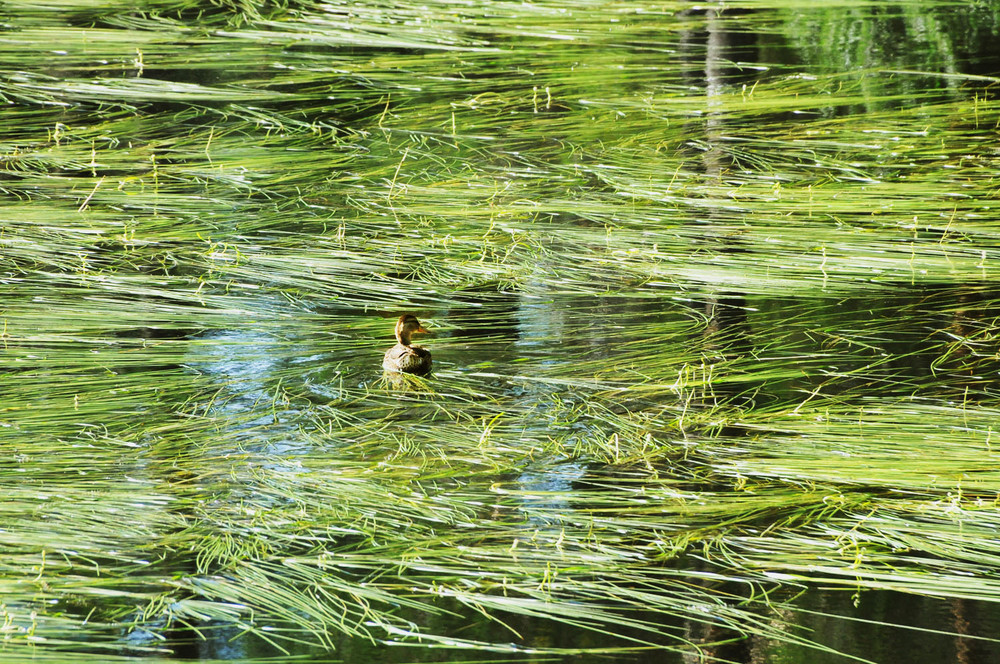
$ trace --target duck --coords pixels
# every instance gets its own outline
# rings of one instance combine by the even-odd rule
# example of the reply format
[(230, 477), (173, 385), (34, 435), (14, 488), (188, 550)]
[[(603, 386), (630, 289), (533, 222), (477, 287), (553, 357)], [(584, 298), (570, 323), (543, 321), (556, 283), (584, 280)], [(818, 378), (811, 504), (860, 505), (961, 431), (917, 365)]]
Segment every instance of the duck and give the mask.
[(427, 333), (417, 318), (412, 314), (402, 314), (395, 325), (395, 336), (398, 343), (385, 353), (382, 365), (383, 369), (388, 372), (398, 372), (419, 375), (425, 375), (430, 371), (432, 362), (431, 353), (425, 348), (411, 344), (410, 339), (413, 333)]

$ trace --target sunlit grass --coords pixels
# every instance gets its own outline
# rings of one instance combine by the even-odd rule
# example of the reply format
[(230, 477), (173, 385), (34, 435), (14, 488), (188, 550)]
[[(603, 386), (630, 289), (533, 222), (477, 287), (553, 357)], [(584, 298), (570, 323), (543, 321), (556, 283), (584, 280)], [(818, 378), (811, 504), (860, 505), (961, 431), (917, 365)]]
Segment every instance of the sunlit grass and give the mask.
[[(993, 221), (998, 110), (983, 77), (908, 73), (872, 64), (846, 74), (769, 62), (743, 63), (709, 92), (705, 45), (691, 34), (710, 29), (780, 34), (785, 2), (713, 19), (681, 2), (647, 6), (500, 3), (487, 10), (464, 5), (299, 3), (284, 9), (225, 2), (195, 13), (187, 2), (107, 3), (98, 8), (67, 2), (7, 3), (0, 92), (5, 102), (0, 237), (0, 428), (3, 448), (0, 565), (6, 655), (64, 662), (63, 656), (168, 655), (179, 641), (229, 629), (285, 648), (334, 649), (346, 639), (479, 650), (486, 655), (712, 651), (717, 642), (749, 636), (800, 644), (793, 594), (810, 583), (995, 601), (997, 471), (997, 230)], [(378, 372), (395, 316), (410, 308), (429, 324), (436, 373), (427, 379), (393, 380)], [(567, 641), (533, 642), (525, 623), (558, 625)], [(874, 3), (848, 3), (869, 20)]]

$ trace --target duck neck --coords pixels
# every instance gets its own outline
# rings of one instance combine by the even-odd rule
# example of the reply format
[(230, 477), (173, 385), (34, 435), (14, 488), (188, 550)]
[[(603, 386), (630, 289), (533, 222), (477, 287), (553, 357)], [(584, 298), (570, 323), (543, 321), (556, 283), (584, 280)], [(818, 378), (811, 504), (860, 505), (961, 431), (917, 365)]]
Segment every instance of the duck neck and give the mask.
[(411, 346), (410, 339), (410, 334), (406, 332), (399, 332), (396, 336), (398, 343), (405, 346)]

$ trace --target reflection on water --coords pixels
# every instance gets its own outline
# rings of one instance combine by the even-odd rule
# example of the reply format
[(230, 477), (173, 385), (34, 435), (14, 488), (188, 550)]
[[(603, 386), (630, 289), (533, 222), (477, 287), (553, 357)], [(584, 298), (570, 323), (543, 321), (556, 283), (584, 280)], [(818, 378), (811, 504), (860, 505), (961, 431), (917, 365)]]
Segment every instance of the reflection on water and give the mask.
[[(154, 25), (156, 16), (86, 14), (75, 63), (51, 76), (20, 73), (4, 81), (5, 101), (23, 111), (58, 109), (10, 146), (8, 188), (25, 202), (70, 202), (3, 230), (6, 280), (42, 291), (76, 279), (96, 298), (132, 308), (119, 291), (140, 290), (158, 244), (162, 273), (196, 280), (211, 304), (163, 310), (168, 328), (94, 322), (84, 334), (45, 314), (32, 331), (8, 311), (14, 333), (33, 335), (56, 369), (34, 396), (5, 410), (4, 428), (28, 430), (31, 414), (63, 401), (62, 418), (104, 437), (55, 429), (45, 457), (60, 459), (65, 439), (89, 450), (126, 450), (115, 469), (149, 466), (161, 500), (140, 506), (177, 517), (150, 532), (153, 548), (118, 538), (107, 550), (34, 542), (0, 524), (13, 546), (41, 553), (18, 582), (47, 602), (46, 554), (59, 551), (69, 579), (51, 579), (72, 599), (79, 568), (119, 559), (154, 569), (141, 592), (175, 592), (172, 608), (218, 580), (216, 600), (271, 609), (304, 661), (333, 658), (296, 641), (313, 624), (332, 631), (355, 619), (374, 639), (330, 637), (341, 661), (560, 660), (537, 650), (609, 649), (605, 654), (563, 656), (572, 662), (832, 662), (843, 657), (794, 644), (798, 632), (819, 644), (880, 663), (1000, 660), (996, 644), (970, 637), (997, 635), (998, 604), (903, 595), (808, 587), (800, 596), (760, 581), (788, 606), (762, 603), (739, 572), (821, 578), (818, 561), (840, 566), (827, 577), (850, 584), (857, 568), (824, 528), (862, 529), (873, 504), (887, 512), (909, 500), (994, 511), (996, 498), (972, 475), (996, 473), (991, 441), (993, 412), (969, 414), (966, 404), (997, 404), (999, 289), (990, 283), (996, 82), (960, 79), (961, 72), (996, 73), (996, 7), (872, 2), (834, 8), (791, 2), (763, 11), (691, 3), (677, 12), (647, 5), (578, 31), (568, 3), (525, 3), (523, 23), (551, 15), (520, 43), (521, 18), (420, 8), (400, 21), (394, 7), (368, 35), (401, 33), (419, 41), (359, 46), (331, 28), (344, 17), (337, 2), (199, 25), (181, 10), (167, 22), (205, 36), (204, 46), (248, 64), (193, 70), (151, 41), (149, 72), (115, 26)], [(210, 622), (200, 635), (167, 622), (160, 607), (122, 641), (134, 651), (165, 638), (175, 657), (239, 660), (282, 653), (266, 641)], [(380, 362), (400, 302), (427, 307), (436, 372), (426, 380), (381, 375)], [(378, 639), (408, 624), (443, 637), (496, 645), (500, 653), (382, 645)], [(129, 371), (153, 383), (169, 372), (193, 379), (162, 398), (145, 384), (159, 418), (149, 431), (114, 423), (155, 410), (129, 395)], [(945, 412), (937, 429), (889, 409), (876, 436), (855, 413), (912, 398)], [(94, 500), (92, 514), (45, 511), (45, 492), (11, 511), (76, 524), (114, 522), (114, 500)], [(89, 39), (107, 67), (86, 89), (135, 104), (105, 116), (79, 87), (93, 64)], [(891, 564), (922, 575), (923, 540), (881, 541)], [(42, 468), (30, 490), (68, 475), (67, 468), (14, 448), (15, 474)], [(507, 596), (509, 574), (515, 597), (543, 598), (528, 611), (483, 618), (485, 600)], [(113, 345), (159, 337), (187, 350), (143, 363), (144, 344)], [(423, 41), (420, 12), (465, 29)], [(110, 349), (98, 363), (62, 362), (94, 339)], [(60, 18), (47, 10), (11, 32), (29, 39)], [(146, 304), (189, 297), (178, 280), (158, 286)], [(342, 305), (319, 324), (309, 308), (331, 298)], [(266, 293), (240, 309), (223, 305), (243, 290)], [(826, 550), (777, 554), (828, 534)], [(265, 599), (244, 590), (260, 577), (276, 582)], [(170, 80), (215, 83), (214, 90), (163, 87)], [(445, 611), (425, 614), (406, 608), (414, 596)], [(370, 610), (379, 601), (392, 622), (381, 626)], [(538, 35), (561, 46), (537, 56)], [(46, 252), (33, 249), (48, 233), (60, 238)], [(567, 623), (544, 615), (562, 600)], [(937, 196), (945, 166), (955, 179)], [(693, 643), (684, 656), (660, 648)], [(319, 612), (291, 601), (318, 598)], [(377, 8), (349, 18), (379, 20)], [(64, 217), (84, 224), (66, 235)], [(217, 546), (200, 551), (189, 534)]]
[[(884, 591), (862, 593), (856, 608), (849, 592), (820, 591), (813, 589), (804, 595), (798, 604), (803, 610), (817, 612), (812, 614), (802, 613), (800, 624), (811, 630), (819, 642), (843, 653), (883, 664), (902, 664), (910, 662), (933, 662), (963, 664), (1000, 661), (1000, 643), (993, 641), (1000, 632), (1000, 612), (994, 604), (969, 600), (919, 597)], [(784, 658), (773, 661), (812, 662), (819, 664), (839, 664), (846, 659), (836, 654), (808, 651), (800, 647), (775, 645), (773, 651)]]
[[(291, 649), (290, 655), (307, 662), (336, 661), (348, 664), (438, 662), (442, 661), (569, 662), (580, 664), (688, 664), (710, 661), (726, 661), (741, 664), (780, 662), (791, 664), (843, 664), (851, 656), (881, 664), (975, 664), (1000, 661), (1000, 643), (990, 640), (1000, 633), (1000, 608), (989, 602), (918, 597), (885, 591), (862, 592), (855, 607), (851, 591), (809, 588), (796, 603), (798, 610), (781, 616), (820, 645), (836, 652), (756, 638), (710, 646), (706, 644), (732, 639), (734, 634), (696, 624), (679, 625), (694, 644), (703, 644), (702, 656), (675, 654), (656, 649), (619, 654), (546, 656), (541, 660), (530, 652), (489, 655), (477, 650), (455, 649), (440, 650), (373, 643), (365, 640), (347, 638), (337, 641), (335, 654), (306, 646)], [(246, 659), (279, 656), (285, 654), (253, 636), (237, 636), (235, 629), (206, 627), (200, 637), (171, 632), (171, 642), (177, 644), (177, 657), (239, 661)], [(517, 641), (526, 652), (534, 648), (595, 648), (617, 644), (591, 632), (515, 616), (507, 621), (522, 638)], [(514, 635), (495, 623), (466, 616), (415, 618), (413, 619), (437, 633), (459, 633), (489, 641), (510, 642)], [(662, 622), (666, 616), (649, 616)]]
[[(324, 371), (334, 353), (287, 333), (282, 345), (263, 334), (245, 330), (204, 334), (194, 367), (222, 390), (214, 407), (224, 414), (259, 413), (262, 400), (273, 405), (266, 415), (234, 425), (246, 429), (243, 445), (276, 454), (309, 454), (314, 441), (307, 426), (280, 426), (312, 407), (333, 402), (340, 411), (363, 422), (391, 415), (379, 432), (432, 437), (444, 424), (424, 419), (442, 392), (461, 384), (485, 385), (518, 430), (507, 443), (529, 448), (568, 425), (572, 431), (560, 441), (567, 446), (609, 434), (599, 417), (581, 417), (565, 425), (566, 409), (584, 412), (587, 407), (681, 408), (681, 396), (636, 398), (617, 387), (627, 376), (632, 385), (670, 383), (681, 363), (710, 363), (725, 386), (682, 406), (686, 409), (744, 403), (794, 405), (818, 385), (848, 401), (920, 389), (926, 397), (962, 394), (996, 372), (997, 356), (989, 344), (1000, 310), (1000, 290), (917, 288), (874, 303), (863, 299), (797, 299), (689, 293), (684, 300), (635, 301), (622, 298), (553, 298), (544, 304), (527, 297), (518, 306), (488, 311), (489, 330), (463, 329), (465, 321), (481, 321), (483, 310), (468, 314), (457, 310), (436, 315), (443, 327), (434, 351), (442, 360), (442, 375), (393, 401), (393, 393), (354, 391), (355, 400), (342, 403), (339, 394), (317, 392), (309, 383)], [(886, 592), (863, 592), (855, 608), (849, 591), (808, 588), (780, 618), (805, 629), (817, 643), (883, 663), (977, 661), (1000, 655), (996, 645), (955, 635), (990, 636), (1000, 622), (997, 606), (968, 600), (936, 600)], [(498, 520), (555, 540), (561, 527), (578, 519), (578, 492), (630, 486), (641, 492), (641, 471), (623, 481), (597, 462), (573, 459), (573, 448), (525, 461), (520, 473), (490, 480), (499, 488), (491, 493), (480, 477), (463, 481), (468, 495), (493, 495), (499, 507), (482, 510), (483, 521)], [(458, 616), (411, 616), (431, 632), (498, 642), (516, 642), (519, 648), (568, 648), (620, 644), (595, 633), (519, 616), (508, 617), (519, 636), (464, 611)], [(837, 662), (840, 657), (757, 636), (724, 645), (712, 645), (738, 636), (723, 626), (655, 616), (649, 618), (704, 648), (711, 656), (733, 661)], [(344, 638), (337, 654), (345, 661), (438, 661), (439, 651), (384, 646)], [(231, 645), (225, 628), (189, 646), (197, 656), (237, 659), (272, 651), (267, 645), (245, 639)], [(370, 352), (336, 356), (347, 385), (377, 386), (377, 341)], [(694, 661), (657, 652), (574, 657), (566, 661), (677, 662)], [(743, 447), (747, 433), (736, 428), (716, 434), (711, 443), (718, 447)], [(786, 361), (794, 369), (762, 376), (751, 371), (754, 362)], [(681, 558), (671, 563), (697, 574), (709, 573), (704, 564)], [(707, 483), (692, 490), (710, 492), (719, 488)], [(637, 565), (660, 564), (644, 558)], [(570, 366), (575, 380), (564, 379)]]

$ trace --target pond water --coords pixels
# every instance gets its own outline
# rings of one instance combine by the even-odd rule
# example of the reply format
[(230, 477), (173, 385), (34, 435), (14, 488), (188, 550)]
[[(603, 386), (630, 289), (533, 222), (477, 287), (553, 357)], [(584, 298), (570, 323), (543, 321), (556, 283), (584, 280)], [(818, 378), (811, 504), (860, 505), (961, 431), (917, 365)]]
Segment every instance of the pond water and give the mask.
[[(7, 2), (0, 39), (0, 91), (5, 107), (0, 178), (0, 452), (0, 612), (5, 617), (0, 655), (15, 661), (167, 661), (518, 662), (979, 662), (999, 659), (1000, 397), (1000, 232), (996, 212), (1000, 3), (884, 2), (451, 3), (231, 2), (64, 3)], [(429, 378), (382, 374), (380, 362), (401, 312), (414, 312), (430, 331), (415, 340), (434, 354)]]
[[(819, 647), (790, 644), (759, 638), (741, 639), (703, 648), (704, 657), (734, 662), (840, 663), (854, 658), (890, 664), (902, 664), (915, 661), (942, 662), (989, 662), (1000, 656), (1000, 648), (993, 638), (1000, 626), (1000, 619), (994, 603), (924, 598), (884, 591), (865, 592), (856, 602), (849, 592), (811, 589), (803, 595), (794, 623), (803, 634), (808, 634)], [(484, 654), (481, 650), (391, 646), (358, 639), (344, 639), (336, 643), (336, 656), (320, 648), (300, 646), (291, 650), (297, 661), (387, 662), (394, 663), (452, 661), (538, 661), (539, 654)], [(186, 660), (256, 661), (260, 658), (282, 658), (288, 654), (253, 636), (241, 636), (228, 629), (206, 629), (197, 635), (181, 632), (169, 633), (176, 658)], [(605, 644), (591, 633), (519, 619), (512, 624), (522, 638), (518, 641), (528, 649), (557, 647), (566, 649), (599, 648)], [(665, 653), (657, 648), (625, 654), (580, 654), (554, 658), (550, 661), (643, 663), (650, 662), (688, 662), (691, 656)], [(733, 637), (731, 633), (691, 624), (677, 626), (694, 643), (708, 643)], [(443, 631), (452, 629), (491, 640), (498, 639), (496, 627), (488, 621), (478, 624), (462, 619), (460, 624), (435, 627)]]

